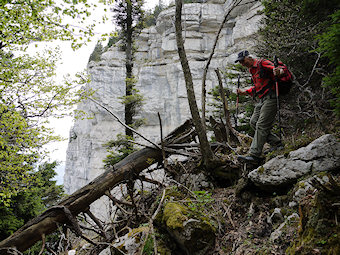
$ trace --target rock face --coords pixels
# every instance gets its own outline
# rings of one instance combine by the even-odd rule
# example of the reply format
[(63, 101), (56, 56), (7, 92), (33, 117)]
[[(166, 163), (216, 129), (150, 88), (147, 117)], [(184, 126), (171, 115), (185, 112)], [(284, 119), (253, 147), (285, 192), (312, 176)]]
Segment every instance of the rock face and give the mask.
[[(161, 114), (163, 129), (165, 135), (190, 117), (184, 80), (182, 70), (177, 51), (175, 36), (174, 20), (175, 8), (171, 7), (160, 13), (155, 26), (143, 30), (136, 43), (138, 48), (135, 57), (134, 72), (138, 80), (137, 87), (144, 96), (146, 102), (140, 115), (148, 121), (145, 126), (138, 131), (155, 142), (160, 140), (157, 112)], [(118, 133), (123, 133), (124, 129), (114, 118), (103, 109), (92, 102), (88, 101), (78, 105), (78, 109), (91, 115), (91, 119), (76, 120), (70, 132), (70, 137), (67, 155), (64, 184), (67, 193), (72, 193), (90, 181), (103, 172), (103, 160), (107, 153), (103, 145), (110, 140), (115, 138)], [(231, 1), (211, 0), (204, 3), (186, 4), (183, 8), (183, 36), (185, 40), (185, 46), (194, 81), (197, 102), (199, 106), (203, 70), (213, 45), (218, 28)], [(227, 63), (232, 63), (236, 57), (237, 52), (245, 48), (250, 49), (255, 43), (254, 38), (259, 26), (260, 17), (257, 12), (263, 7), (258, 3), (253, 2), (234, 9), (221, 33), (206, 81), (208, 91), (218, 83), (213, 70), (218, 67), (222, 69)], [(119, 99), (125, 92), (125, 54), (116, 47), (113, 47), (103, 54), (100, 62), (90, 62), (88, 67), (92, 80), (88, 86), (95, 91), (94, 97), (123, 120), (124, 109)]]
[(287, 158), (282, 155), (272, 159), (260, 167), (250, 172), (248, 177), (258, 186), (265, 189), (273, 189), (287, 185), (296, 182), (298, 178), (308, 174), (340, 169), (340, 145), (335, 136), (328, 134), (317, 139), (305, 147), (303, 147), (295, 151), (290, 152)]

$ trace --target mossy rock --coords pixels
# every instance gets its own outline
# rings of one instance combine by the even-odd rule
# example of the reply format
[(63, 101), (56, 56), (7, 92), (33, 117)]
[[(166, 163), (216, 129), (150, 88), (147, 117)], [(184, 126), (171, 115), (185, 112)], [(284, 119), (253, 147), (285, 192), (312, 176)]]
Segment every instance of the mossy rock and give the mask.
[(208, 220), (205, 216), (200, 217), (196, 215), (195, 218), (190, 218), (190, 210), (185, 206), (178, 202), (169, 202), (165, 204), (162, 216), (158, 216), (158, 219), (162, 219), (163, 226), (170, 235), (176, 242), (180, 248), (185, 254), (196, 255), (207, 255), (211, 253), (214, 249), (216, 234), (215, 236), (216, 230)]
[(170, 202), (165, 205), (163, 212), (162, 222), (165, 223), (166, 227), (169, 229), (175, 229), (179, 228), (181, 229), (183, 228), (183, 224), (187, 219), (188, 221), (187, 212), (187, 208), (180, 204), (175, 202)]

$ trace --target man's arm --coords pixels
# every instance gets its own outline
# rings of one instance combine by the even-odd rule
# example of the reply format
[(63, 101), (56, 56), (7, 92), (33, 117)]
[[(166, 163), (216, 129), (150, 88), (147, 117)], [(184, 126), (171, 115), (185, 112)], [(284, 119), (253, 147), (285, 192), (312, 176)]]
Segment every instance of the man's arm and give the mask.
[(238, 94), (243, 95), (248, 95), (252, 96), (253, 95), (253, 91), (254, 87), (250, 87), (248, 88), (242, 89), (238, 88), (237, 91)]
[(276, 76), (280, 77), (284, 75), (284, 71), (282, 67), (280, 66), (279, 66), (275, 68), (274, 64), (271, 61), (267, 60), (263, 60), (262, 63), (262, 67), (273, 73), (274, 76)]

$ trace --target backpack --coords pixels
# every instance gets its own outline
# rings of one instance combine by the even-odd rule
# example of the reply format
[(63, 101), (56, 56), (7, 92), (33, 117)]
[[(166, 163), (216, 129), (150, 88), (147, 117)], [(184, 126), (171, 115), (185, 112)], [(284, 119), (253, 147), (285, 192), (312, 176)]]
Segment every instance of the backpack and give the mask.
[[(284, 95), (288, 94), (293, 84), (294, 77), (288, 68), (283, 62), (279, 61), (277, 61), (279, 67), (280, 67), (283, 69), (284, 73), (285, 74), (280, 77), (277, 77), (278, 81), (278, 85), (279, 93), (280, 95)], [(260, 71), (260, 77), (261, 75), (264, 77), (272, 77), (268, 74), (268, 70), (264, 68), (263, 69), (262, 63), (263, 59), (259, 61)], [(270, 60), (270, 61), (274, 63), (274, 62)]]

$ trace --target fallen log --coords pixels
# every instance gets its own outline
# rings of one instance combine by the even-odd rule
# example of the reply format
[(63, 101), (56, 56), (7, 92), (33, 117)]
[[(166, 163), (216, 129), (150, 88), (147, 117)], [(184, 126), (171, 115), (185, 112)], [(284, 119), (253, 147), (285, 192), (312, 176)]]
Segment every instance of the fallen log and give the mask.
[[(44, 236), (53, 232), (61, 225), (66, 224), (74, 226), (75, 217), (80, 213), (88, 211), (90, 205), (105, 194), (109, 190), (113, 189), (117, 185), (125, 181), (130, 180), (152, 164), (158, 162), (162, 161), (162, 151), (157, 148), (145, 148), (130, 155), (121, 161), (114, 165), (113, 169), (108, 170), (80, 189), (54, 206), (48, 209), (40, 215), (28, 222), (8, 238), (0, 242), (0, 254), (14, 254), (9, 252), (15, 250), (22, 252), (27, 250)], [(177, 141), (181, 136), (181, 132), (187, 133), (187, 130), (193, 129), (191, 121), (186, 121), (185, 123), (168, 135), (165, 139), (166, 143), (171, 142), (175, 137)], [(186, 142), (187, 140), (182, 141)]]

